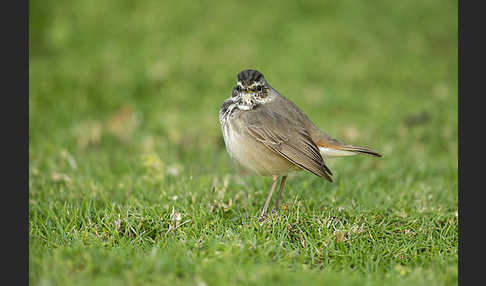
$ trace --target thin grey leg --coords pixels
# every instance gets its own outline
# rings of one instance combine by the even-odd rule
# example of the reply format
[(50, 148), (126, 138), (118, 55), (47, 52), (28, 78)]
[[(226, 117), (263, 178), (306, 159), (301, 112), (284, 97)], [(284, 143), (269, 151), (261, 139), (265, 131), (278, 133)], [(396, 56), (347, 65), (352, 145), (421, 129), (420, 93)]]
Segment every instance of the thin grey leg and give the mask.
[(273, 181), (269, 194), (267, 198), (263, 209), (260, 216), (260, 220), (262, 220), (264, 217), (266, 213), (274, 190), (278, 181), (278, 176), (273, 175)]
[(283, 176), (281, 180), (278, 194), (274, 207), (272, 211), (272, 213), (278, 209), (278, 208), (280, 197), (285, 185), (287, 177), (289, 177), (286, 175), (284, 176)]

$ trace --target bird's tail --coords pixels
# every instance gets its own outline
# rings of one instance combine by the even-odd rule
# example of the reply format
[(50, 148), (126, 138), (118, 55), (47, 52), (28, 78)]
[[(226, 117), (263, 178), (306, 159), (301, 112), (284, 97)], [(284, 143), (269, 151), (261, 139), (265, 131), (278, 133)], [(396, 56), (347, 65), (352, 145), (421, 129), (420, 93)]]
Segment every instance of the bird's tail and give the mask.
[(346, 144), (336, 139), (332, 138), (324, 132), (320, 131), (319, 136), (315, 141), (316, 144), (319, 148), (320, 152), (324, 155), (328, 157), (334, 157), (349, 156), (359, 154), (364, 154), (373, 156), (378, 157), (382, 157), (382, 155), (376, 151), (370, 148)]
[(382, 155), (376, 151), (373, 150), (369, 148), (359, 146), (349, 145), (346, 145), (342, 146), (319, 146), (319, 151), (328, 157), (334, 157), (349, 156), (359, 154), (364, 154), (373, 156), (378, 157), (382, 157)]

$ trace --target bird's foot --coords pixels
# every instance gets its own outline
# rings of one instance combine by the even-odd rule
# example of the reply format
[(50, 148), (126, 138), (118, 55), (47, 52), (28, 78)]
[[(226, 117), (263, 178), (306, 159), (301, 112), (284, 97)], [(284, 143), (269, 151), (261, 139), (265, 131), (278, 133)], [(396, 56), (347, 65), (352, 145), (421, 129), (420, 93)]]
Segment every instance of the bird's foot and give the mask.
[(272, 212), (272, 216), (273, 215), (278, 217), (279, 215), (277, 208), (274, 207), (272, 210), (271, 214)]
[(260, 226), (264, 225), (268, 220), (267, 216), (265, 215), (261, 215), (259, 218), (259, 222)]

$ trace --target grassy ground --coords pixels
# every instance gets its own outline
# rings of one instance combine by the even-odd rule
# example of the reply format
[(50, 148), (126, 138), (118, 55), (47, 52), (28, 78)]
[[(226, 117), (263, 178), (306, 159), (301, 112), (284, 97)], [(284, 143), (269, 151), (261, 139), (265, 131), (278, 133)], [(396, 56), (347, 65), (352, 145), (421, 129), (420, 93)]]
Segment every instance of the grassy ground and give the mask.
[[(166, 285), (290, 284), (370, 285), (457, 285), (457, 2), (451, 1), (360, 2), (356, 1), (299, 1), (277, 4), (255, 1), (235, 2), (86, 0), (77, 2), (31, 1), (29, 195), (30, 285)], [(272, 180), (253, 176), (239, 177), (225, 151), (218, 120), (219, 105), (229, 95), (237, 73), (246, 67), (261, 70), (273, 87), (299, 105), (321, 129), (345, 141), (373, 147), (385, 154), (383, 158), (352, 157), (329, 160), (328, 165), (336, 177), (332, 184), (308, 173), (298, 173), (290, 177), (284, 193), (280, 215), (261, 225), (255, 218), (262, 207)]]

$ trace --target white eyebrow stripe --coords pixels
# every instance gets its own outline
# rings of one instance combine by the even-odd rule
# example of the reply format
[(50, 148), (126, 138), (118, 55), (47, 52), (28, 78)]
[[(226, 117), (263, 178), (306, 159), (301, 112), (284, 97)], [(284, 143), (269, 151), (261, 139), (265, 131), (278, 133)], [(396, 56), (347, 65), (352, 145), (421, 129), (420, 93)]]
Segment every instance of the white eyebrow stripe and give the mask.
[[(260, 85), (264, 85), (260, 82), (255, 82), (250, 86), (248, 87), (252, 88)], [(237, 85), (241, 87), (243, 87), (243, 84), (239, 81), (237, 81)]]

